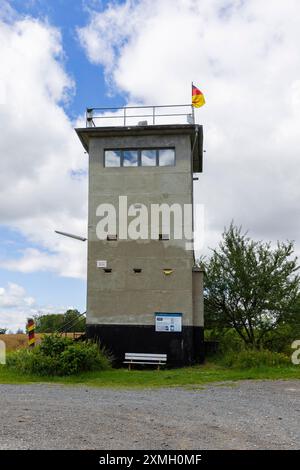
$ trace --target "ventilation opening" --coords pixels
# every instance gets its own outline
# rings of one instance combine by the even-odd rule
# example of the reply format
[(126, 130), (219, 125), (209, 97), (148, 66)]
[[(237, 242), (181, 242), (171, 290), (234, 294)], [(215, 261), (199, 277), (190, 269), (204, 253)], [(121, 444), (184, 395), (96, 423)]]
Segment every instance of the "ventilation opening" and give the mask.
[(117, 235), (115, 234), (113, 235), (107, 235), (107, 240), (110, 241), (116, 241), (117, 239)]
[(173, 273), (173, 269), (171, 268), (164, 268), (163, 271), (165, 275), (169, 275)]
[(110, 268), (105, 268), (102, 270), (106, 273), (111, 273), (112, 271), (112, 269)]
[(141, 273), (142, 271), (142, 269), (140, 268), (133, 268), (134, 273)]
[(170, 238), (168, 234), (159, 234), (159, 240), (169, 240)]

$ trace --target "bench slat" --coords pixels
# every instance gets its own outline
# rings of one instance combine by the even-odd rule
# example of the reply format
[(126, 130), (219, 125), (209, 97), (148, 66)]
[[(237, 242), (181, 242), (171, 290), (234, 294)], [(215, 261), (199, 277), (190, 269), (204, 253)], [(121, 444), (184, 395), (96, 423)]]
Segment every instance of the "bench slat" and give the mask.
[(122, 363), (127, 364), (143, 364), (147, 365), (145, 364), (154, 365), (163, 365), (166, 363), (162, 362), (155, 362), (149, 361), (145, 362), (141, 361), (125, 361)]
[(150, 357), (146, 356), (148, 357), (142, 356), (126, 356), (125, 359), (128, 360), (166, 360), (166, 358), (156, 357)]
[(167, 359), (167, 355), (165, 354), (149, 354), (129, 353), (125, 353), (125, 358), (128, 359), (134, 359), (132, 358), (141, 359), (162, 359), (166, 360)]
[(152, 358), (125, 358), (126, 361), (153, 361), (166, 362), (166, 359)]
[(156, 356), (167, 356), (167, 354), (163, 353), (145, 353), (129, 352), (124, 353), (127, 355), (138, 355), (153, 356), (153, 355)]
[(151, 356), (166, 357), (167, 355), (168, 354), (154, 353), (138, 353), (134, 352), (130, 353), (129, 352), (124, 354), (129, 355), (134, 355), (141, 356), (139, 355), (147, 356)]

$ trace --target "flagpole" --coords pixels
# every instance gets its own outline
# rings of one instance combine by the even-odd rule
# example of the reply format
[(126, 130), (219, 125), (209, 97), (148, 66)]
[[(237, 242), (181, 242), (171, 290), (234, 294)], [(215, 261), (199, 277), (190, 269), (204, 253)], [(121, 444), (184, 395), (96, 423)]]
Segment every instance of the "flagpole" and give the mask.
[[(192, 110), (192, 116), (193, 124), (195, 124), (195, 119), (194, 108), (193, 104), (191, 104)], [(192, 88), (192, 93), (193, 91), (193, 82), (191, 82)]]

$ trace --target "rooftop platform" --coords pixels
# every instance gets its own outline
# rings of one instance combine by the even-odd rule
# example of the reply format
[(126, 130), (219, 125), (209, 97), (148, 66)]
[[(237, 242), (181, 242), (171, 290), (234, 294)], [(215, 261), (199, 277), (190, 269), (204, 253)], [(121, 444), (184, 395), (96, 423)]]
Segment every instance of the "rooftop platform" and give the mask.
[(182, 105), (171, 105), (149, 106), (140, 106), (114, 107), (110, 108), (106, 107), (87, 108), (86, 113), (86, 127), (119, 126), (153, 125), (172, 124), (195, 124), (194, 113), (194, 107), (190, 104), (184, 104)]
[(190, 105), (177, 105), (147, 106), (116, 108), (88, 108), (86, 111), (86, 128), (76, 128), (75, 130), (85, 150), (89, 153), (89, 147), (90, 139), (95, 138), (99, 138), (127, 136), (176, 135), (187, 135), (190, 137), (193, 160), (193, 172), (202, 172), (203, 162), (203, 130), (202, 126), (194, 123), (194, 108)]

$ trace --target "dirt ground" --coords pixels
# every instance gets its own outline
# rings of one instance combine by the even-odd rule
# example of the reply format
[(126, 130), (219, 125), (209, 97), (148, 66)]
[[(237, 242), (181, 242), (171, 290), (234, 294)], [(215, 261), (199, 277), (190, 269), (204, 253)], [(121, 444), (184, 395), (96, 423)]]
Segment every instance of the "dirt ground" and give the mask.
[(127, 390), (43, 384), (21, 385), (0, 385), (0, 449), (165, 449), (298, 449), (300, 441), (300, 381), (288, 381), (245, 381), (237, 383), (215, 384), (202, 387), (134, 390)]

